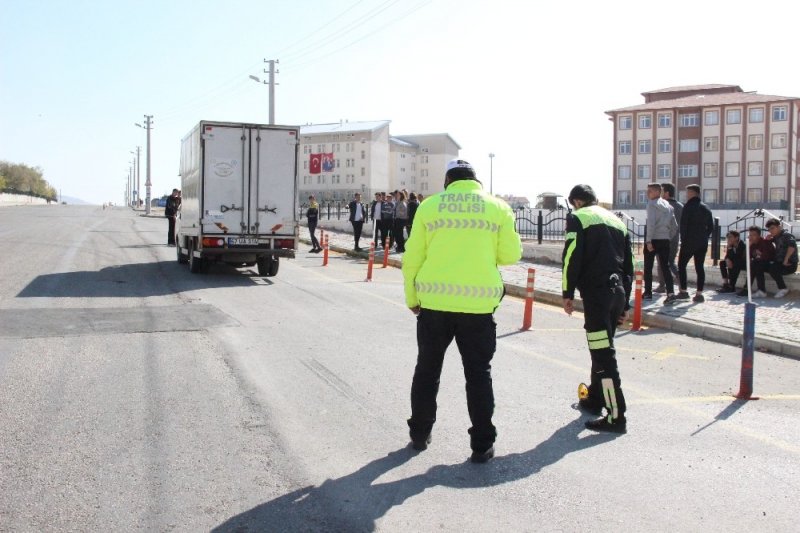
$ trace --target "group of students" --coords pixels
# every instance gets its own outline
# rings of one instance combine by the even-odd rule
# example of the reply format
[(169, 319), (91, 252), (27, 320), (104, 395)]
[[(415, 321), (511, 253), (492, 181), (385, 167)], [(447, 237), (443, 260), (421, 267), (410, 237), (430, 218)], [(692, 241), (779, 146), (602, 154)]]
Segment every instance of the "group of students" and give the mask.
[[(774, 218), (766, 221), (767, 238), (762, 237), (762, 229), (757, 226), (748, 227), (748, 239), (750, 246), (750, 283), (756, 282), (757, 290), (752, 293), (753, 297), (762, 298), (767, 296), (765, 285), (765, 274), (769, 273), (779, 287), (773, 298), (783, 298), (790, 292), (783, 277), (797, 272), (798, 265), (798, 254), (795, 236), (781, 227), (781, 222)], [(718, 292), (725, 293), (734, 293), (740, 273), (746, 271), (748, 258), (745, 244), (736, 230), (732, 230), (727, 233), (727, 250), (724, 260), (719, 263), (723, 284)], [(741, 296), (747, 296), (748, 292), (746, 284), (737, 294)]]
[(405, 252), (406, 233), (410, 236), (411, 230), (417, 209), (424, 196), (413, 192), (409, 193), (404, 189), (390, 193), (379, 192), (375, 194), (375, 198), (370, 205), (370, 211), (371, 217), (374, 222), (374, 239), (376, 247), (385, 248), (388, 239), (389, 247), (395, 246), (398, 253)]

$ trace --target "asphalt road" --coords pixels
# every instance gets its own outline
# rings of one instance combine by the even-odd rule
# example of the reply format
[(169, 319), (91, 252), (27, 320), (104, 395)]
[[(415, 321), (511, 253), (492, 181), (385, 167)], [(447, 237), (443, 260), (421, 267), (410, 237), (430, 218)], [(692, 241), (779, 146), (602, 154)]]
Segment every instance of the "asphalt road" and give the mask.
[(406, 448), (410, 382), (415, 360), (415, 318), (403, 305), (400, 270), (376, 268), (373, 283), (365, 283), (366, 264), (335, 253), (323, 269), (320, 256), (300, 251), (297, 259), (282, 262), (277, 278), (261, 278), (253, 271), (219, 266), (197, 276), (175, 261), (175, 249), (165, 247), (166, 220), (138, 216), (123, 208), (43, 206), (0, 209), (0, 424), (0, 530), (7, 531), (497, 531), (569, 531), (611, 529), (618, 531), (795, 531), (800, 492), (800, 362), (758, 353), (755, 365), (756, 402), (733, 401), (739, 380), (739, 349), (654, 330), (618, 334), (619, 359), (629, 410), (627, 436), (596, 435), (582, 429), (585, 417), (572, 408), (578, 383), (587, 379), (589, 362), (580, 316), (568, 317), (558, 308), (536, 305), (533, 331), (521, 332), (523, 301), (506, 297), (497, 313), (499, 343), (494, 368), (498, 457), (486, 465), (471, 465), (462, 369), (454, 346), (446, 358), (433, 444), (422, 454)]

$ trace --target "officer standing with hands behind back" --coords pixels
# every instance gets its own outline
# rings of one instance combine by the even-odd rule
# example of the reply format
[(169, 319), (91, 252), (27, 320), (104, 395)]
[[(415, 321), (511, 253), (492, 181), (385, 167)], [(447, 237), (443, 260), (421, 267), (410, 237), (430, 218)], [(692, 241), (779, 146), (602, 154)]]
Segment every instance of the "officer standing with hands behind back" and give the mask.
[(592, 363), (588, 398), (579, 399), (578, 408), (599, 416), (605, 406), (607, 417), (586, 422), (585, 426), (590, 430), (620, 433), (626, 433), (626, 406), (620, 379), (613, 340), (617, 326), (623, 322), (627, 314), (633, 274), (633, 260), (630, 236), (625, 225), (612, 213), (598, 205), (595, 193), (589, 185), (575, 185), (567, 199), (576, 210), (568, 216), (563, 261), (562, 286), (563, 308), (570, 316), (574, 309), (574, 293), (577, 287), (583, 300), (585, 328)]
[(494, 400), (490, 365), (496, 348), (496, 328), (493, 315), (504, 294), (504, 285), (497, 266), (515, 264), (521, 257), (521, 241), (515, 229), (515, 216), (509, 205), (483, 191), (472, 166), (464, 160), (451, 160), (447, 166), (444, 191), (431, 197), (417, 209), (412, 233), (406, 244), (402, 268), (404, 277), (406, 304), (417, 317), (418, 356), (411, 391), (411, 417), (408, 421), (412, 448), (424, 451), (431, 441), (431, 432), (436, 419), (437, 405), (436, 401), (445, 352), (454, 338), (461, 354), (466, 382), (468, 410), (472, 426), (469, 430), (473, 462), (484, 463), (493, 457), (496, 428), (492, 423)]

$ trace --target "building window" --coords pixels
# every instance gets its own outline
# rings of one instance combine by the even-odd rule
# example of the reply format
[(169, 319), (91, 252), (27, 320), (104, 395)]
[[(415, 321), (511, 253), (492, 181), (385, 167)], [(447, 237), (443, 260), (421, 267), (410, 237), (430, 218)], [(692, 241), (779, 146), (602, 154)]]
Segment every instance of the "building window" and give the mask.
[(711, 110), (705, 112), (705, 125), (709, 126), (714, 125), (719, 125), (719, 110)]
[(661, 153), (670, 153), (671, 151), (671, 139), (659, 139), (658, 142), (658, 152)]
[(625, 190), (627, 191), (618, 191), (618, 203), (622, 205), (630, 205), (631, 194), (630, 191)]
[(772, 134), (771, 139), (771, 148), (786, 148), (786, 142), (787, 136), (783, 133), (778, 133), (776, 134)]
[(688, 114), (683, 114), (679, 115), (679, 121), (680, 127), (695, 127), (699, 125), (699, 115), (696, 113), (690, 113)]
[(726, 150), (740, 150), (740, 136), (736, 135), (726, 136)]
[(704, 177), (709, 178), (714, 178), (718, 177), (718, 163), (704, 163)]
[(699, 139), (682, 139), (679, 143), (679, 152), (695, 152), (699, 151)]
[(752, 150), (758, 150), (763, 148), (763, 134), (754, 134), (748, 136), (748, 148)]
[(748, 176), (763, 176), (763, 161), (749, 161), (748, 164)]
[(627, 130), (631, 129), (632, 125), (632, 118), (629, 114), (624, 116), (620, 116), (618, 120), (619, 128), (621, 130)]
[(361, 167), (360, 172), (361, 172), (361, 176), (364, 177), (365, 175), (365, 168), (363, 167)]
[(778, 188), (770, 188), (770, 197), (769, 202), (780, 202), (785, 200), (785, 188), (782, 187)]
[(648, 191), (644, 190), (641, 190), (637, 191), (637, 204), (646, 204), (648, 200), (646, 192)]
[(727, 124), (741, 124), (741, 109), (731, 109), (727, 110), (726, 119)]
[(759, 107), (757, 108), (749, 108), (749, 123), (759, 123), (763, 122), (764, 118), (764, 108)]
[(640, 179), (650, 179), (651, 175), (651, 169), (650, 165), (638, 165), (637, 172), (637, 177)]
[(704, 137), (704, 151), (718, 151), (718, 143), (719, 137)]
[(308, 169), (308, 161), (306, 161), (308, 160), (304, 161), (304, 167), (302, 168), (307, 169)]
[(659, 113), (658, 116), (658, 128), (664, 128), (671, 127), (671, 114), (667, 113)]
[(630, 154), (631, 154), (631, 141), (620, 141), (619, 144), (619, 154), (623, 155)]
[(664, 178), (671, 179), (672, 175), (671, 174), (671, 165), (669, 164), (661, 164), (659, 165), (658, 166), (658, 178)]
[(643, 129), (647, 129), (651, 128), (652, 119), (652, 115), (648, 114), (643, 114), (645, 115), (639, 115), (638, 118), (639, 124), (639, 128)]
[(678, 170), (678, 176), (682, 178), (694, 177), (698, 177), (698, 165), (679, 165)]
[(783, 121), (787, 120), (787, 110), (786, 106), (777, 106), (772, 108), (772, 117), (773, 121)]
[(426, 169), (421, 169), (420, 173), (420, 177), (428, 177), (428, 170)]
[(629, 165), (621, 165), (619, 166), (618, 167), (618, 171), (617, 178), (620, 179), (630, 179), (631, 177), (631, 166)]
[(365, 158), (365, 152), (363, 149), (361, 152), (361, 159), (364, 160)]
[(758, 188), (751, 188), (747, 190), (747, 203), (760, 203), (762, 200), (762, 189)]
[(651, 153), (651, 140), (640, 140), (639, 143), (639, 154), (647, 154)]
[(778, 160), (770, 162), (770, 175), (775, 176), (781, 176), (785, 175), (786, 171), (786, 162), (783, 160)]
[[(716, 204), (718, 196), (716, 189), (705, 189), (703, 192), (703, 201), (708, 204)], [(685, 204), (685, 199), (684, 202)]]
[(739, 189), (725, 189), (725, 204), (739, 204)]
[(726, 162), (726, 177), (735, 177), (739, 176), (739, 162)]

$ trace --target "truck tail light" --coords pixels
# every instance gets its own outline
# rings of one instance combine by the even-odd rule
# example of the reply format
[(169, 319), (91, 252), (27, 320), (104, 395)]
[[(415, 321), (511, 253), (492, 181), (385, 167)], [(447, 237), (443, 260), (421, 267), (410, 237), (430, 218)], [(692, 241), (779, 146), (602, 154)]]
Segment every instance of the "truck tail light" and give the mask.
[(224, 239), (218, 238), (207, 238), (202, 238), (202, 243), (204, 247), (224, 247)]
[(274, 248), (279, 249), (294, 249), (294, 239), (274, 239)]

